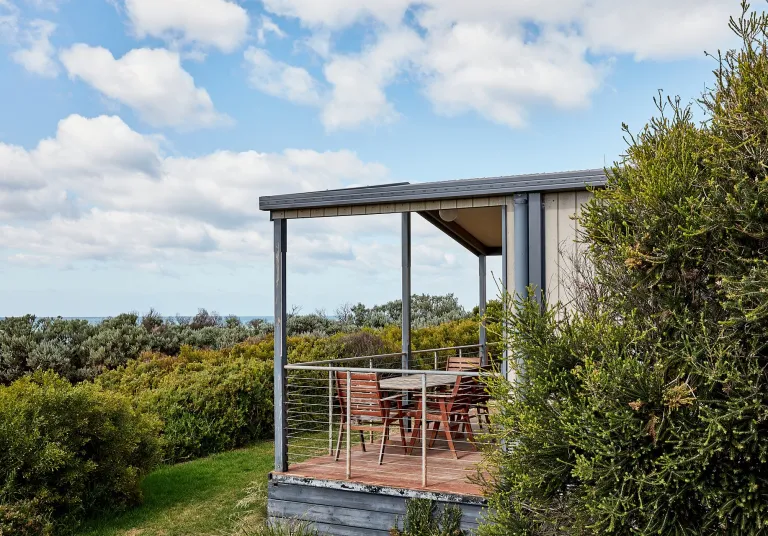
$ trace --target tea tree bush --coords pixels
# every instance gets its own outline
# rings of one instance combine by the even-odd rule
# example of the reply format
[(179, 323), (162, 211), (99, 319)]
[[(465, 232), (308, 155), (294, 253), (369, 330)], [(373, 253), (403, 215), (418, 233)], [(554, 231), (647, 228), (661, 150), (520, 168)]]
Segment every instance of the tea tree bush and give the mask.
[(675, 101), (659, 102), (660, 114), (636, 135), (629, 134), (626, 158), (608, 171), (608, 184), (583, 211), (582, 223), (595, 281), (570, 312), (542, 309), (529, 300), (507, 316), (510, 350), (518, 357), (516, 385), (495, 382), (494, 436), (508, 447), (488, 453), (488, 486), (493, 514), (482, 534), (756, 535), (768, 532), (768, 282), (768, 173), (768, 15), (749, 13), (745, 4), (745, 14), (730, 23), (743, 45), (718, 59), (714, 87), (701, 98), (708, 122), (695, 124), (689, 109)]
[(120, 509), (136, 503), (141, 497), (139, 485), (142, 477), (159, 461), (160, 445), (157, 437), (159, 426), (157, 419), (132, 408), (129, 400), (118, 394), (105, 391), (91, 384), (73, 385), (49, 372), (21, 379), (6, 387), (0, 387), (0, 519), (0, 532), (11, 534), (24, 534), (24, 530), (39, 530), (40, 535), (50, 529), (51, 520), (61, 530), (74, 526), (84, 516), (106, 510)]

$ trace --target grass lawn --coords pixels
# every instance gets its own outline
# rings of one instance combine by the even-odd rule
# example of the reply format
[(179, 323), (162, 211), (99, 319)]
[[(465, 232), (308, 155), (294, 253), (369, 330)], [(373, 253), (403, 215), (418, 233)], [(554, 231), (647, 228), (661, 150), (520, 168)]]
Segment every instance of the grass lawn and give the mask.
[(162, 467), (147, 476), (143, 483), (144, 502), (141, 506), (118, 515), (89, 522), (78, 532), (78, 536), (187, 536), (210, 535), (221, 536), (233, 528), (244, 513), (236, 508), (236, 503), (245, 496), (244, 489), (259, 481), (266, 483), (266, 476), (273, 466), (273, 443), (264, 442), (245, 449), (224, 453), (177, 465)]

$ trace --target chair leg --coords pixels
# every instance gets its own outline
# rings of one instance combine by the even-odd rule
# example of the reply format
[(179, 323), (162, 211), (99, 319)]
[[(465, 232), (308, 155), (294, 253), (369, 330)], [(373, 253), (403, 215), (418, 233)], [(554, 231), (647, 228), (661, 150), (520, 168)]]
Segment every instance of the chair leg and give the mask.
[(382, 465), (385, 446), (387, 440), (389, 435), (389, 430), (390, 420), (388, 416), (384, 421), (384, 430), (382, 434), (378, 463), (378, 465)]
[(403, 416), (397, 419), (401, 438), (401, 443), (403, 448), (404, 454), (408, 454), (407, 444), (406, 440), (405, 423), (405, 417)]
[(366, 452), (366, 449), (365, 442), (366, 444), (364, 432), (365, 431), (361, 430), (359, 431), (360, 435), (362, 450), (364, 452)]
[(444, 428), (444, 433), (450, 450), (453, 454), (455, 459), (459, 459), (453, 442), (450, 419), (447, 413), (445, 406), (441, 402), (441, 424)]
[(467, 440), (471, 443), (473, 447), (477, 450), (471, 425), (471, 422), (468, 410), (467, 412), (463, 414), (463, 420), (466, 432)]
[(413, 423), (411, 431), (411, 437), (409, 447), (409, 453), (414, 447), (417, 439), (421, 434), (421, 419), (413, 419)]
[(434, 425), (432, 429), (432, 432), (429, 444), (429, 448), (432, 448), (436, 439), (438, 435), (440, 425), (440, 421), (434, 421)]
[(335, 456), (334, 461), (338, 461), (339, 459), (341, 443), (342, 435), (345, 426), (344, 424), (344, 420), (343, 417), (340, 423), (338, 436), (337, 440)]

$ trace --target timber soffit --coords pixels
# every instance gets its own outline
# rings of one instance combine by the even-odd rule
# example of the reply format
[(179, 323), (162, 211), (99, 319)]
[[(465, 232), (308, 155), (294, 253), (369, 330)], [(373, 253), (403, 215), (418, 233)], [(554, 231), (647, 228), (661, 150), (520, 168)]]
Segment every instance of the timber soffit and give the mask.
[(444, 199), (495, 196), (524, 192), (582, 190), (588, 187), (602, 186), (607, 182), (603, 169), (592, 169), (577, 171), (469, 179), (411, 184), (412, 183), (397, 183), (375, 186), (331, 190), (260, 197), (259, 208), (266, 211), (334, 207), (380, 203), (409, 202), (436, 199)]

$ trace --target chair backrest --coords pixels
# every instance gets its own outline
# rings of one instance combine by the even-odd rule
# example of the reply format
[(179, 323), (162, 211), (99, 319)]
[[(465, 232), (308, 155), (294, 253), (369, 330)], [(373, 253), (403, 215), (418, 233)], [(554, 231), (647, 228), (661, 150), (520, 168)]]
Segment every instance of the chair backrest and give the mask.
[(446, 370), (453, 371), (479, 371), (481, 366), (481, 358), (478, 356), (474, 357), (458, 356), (449, 356), (447, 360)]
[(457, 376), (456, 380), (452, 389), (447, 409), (449, 413), (455, 410), (459, 410), (463, 407), (469, 406), (473, 403), (473, 399), (476, 392), (476, 388), (477, 384), (476, 377), (472, 376)]
[(350, 373), (348, 382), (347, 372), (341, 371), (336, 371), (336, 379), (337, 395), (342, 415), (346, 415), (347, 407), (347, 387), (349, 382), (350, 405), (350, 416), (370, 416), (381, 417), (385, 416), (385, 408), (382, 402), (382, 393), (379, 383), (379, 374), (374, 372), (366, 373)]

